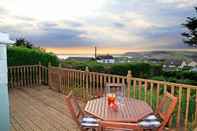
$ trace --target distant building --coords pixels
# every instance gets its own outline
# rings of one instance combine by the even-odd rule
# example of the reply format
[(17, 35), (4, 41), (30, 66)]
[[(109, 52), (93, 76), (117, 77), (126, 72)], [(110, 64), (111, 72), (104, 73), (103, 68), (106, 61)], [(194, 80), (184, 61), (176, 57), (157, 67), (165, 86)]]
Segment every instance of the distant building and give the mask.
[(168, 60), (164, 62), (163, 65), (163, 69), (168, 71), (173, 70), (186, 70), (195, 71), (197, 67), (197, 62), (193, 61), (188, 61), (174, 60)]
[(181, 66), (182, 62), (181, 60), (168, 60), (164, 62), (163, 65), (163, 69), (167, 71), (177, 70), (180, 66)]
[(197, 67), (195, 67), (190, 70), (192, 72), (197, 72)]
[(197, 67), (197, 62), (193, 61), (188, 62), (184, 61), (183, 61), (181, 65), (180, 64), (179, 68), (190, 67), (192, 68)]
[(186, 61), (182, 61), (181, 65), (178, 67), (182, 69), (183, 68), (187, 66), (188, 65)]
[(99, 63), (111, 63), (109, 64), (115, 63), (115, 61), (113, 57), (114, 56), (108, 55), (101, 55), (103, 56), (98, 56), (96, 57), (96, 61)]
[(187, 65), (190, 67), (196, 67), (197, 66), (197, 62), (193, 61), (192, 61)]
[(94, 59), (90, 57), (89, 57), (68, 57), (67, 60), (76, 61), (89, 61)]

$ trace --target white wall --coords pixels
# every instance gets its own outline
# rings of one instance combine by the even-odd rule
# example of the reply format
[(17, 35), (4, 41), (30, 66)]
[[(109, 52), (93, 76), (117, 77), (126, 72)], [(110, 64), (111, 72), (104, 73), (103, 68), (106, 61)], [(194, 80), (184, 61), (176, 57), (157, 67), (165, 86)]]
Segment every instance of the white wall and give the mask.
[(9, 121), (9, 108), (8, 91), (8, 84), (7, 67), (7, 50), (6, 45), (2, 44), (0, 44), (0, 106), (1, 104), (0, 113), (0, 131), (9, 131), (10, 122)]

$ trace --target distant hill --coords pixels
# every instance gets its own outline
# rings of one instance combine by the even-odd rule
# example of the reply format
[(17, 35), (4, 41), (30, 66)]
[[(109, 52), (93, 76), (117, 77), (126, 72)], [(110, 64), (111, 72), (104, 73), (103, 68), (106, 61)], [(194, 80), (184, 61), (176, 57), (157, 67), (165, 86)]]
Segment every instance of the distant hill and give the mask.
[(128, 52), (123, 55), (126, 56), (134, 58), (147, 59), (161, 59), (159, 60), (163, 59), (165, 60), (168, 59), (184, 60), (193, 60), (197, 61), (197, 52), (185, 51), (147, 51), (145, 52)]

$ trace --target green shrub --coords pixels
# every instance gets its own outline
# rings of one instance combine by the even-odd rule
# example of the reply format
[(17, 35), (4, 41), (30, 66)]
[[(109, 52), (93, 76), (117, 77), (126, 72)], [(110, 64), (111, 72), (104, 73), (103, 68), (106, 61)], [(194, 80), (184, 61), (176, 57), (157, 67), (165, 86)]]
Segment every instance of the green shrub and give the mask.
[(127, 75), (129, 68), (130, 64), (114, 64), (110, 67), (109, 72), (112, 74), (121, 75), (125, 75), (123, 76)]
[(105, 66), (103, 64), (97, 63), (94, 63), (86, 65), (88, 66), (90, 71), (92, 72), (96, 72), (105, 73)]
[(47, 53), (39, 49), (32, 49), (21, 47), (8, 47), (7, 53), (8, 55), (8, 66), (12, 66), (25, 65), (31, 65), (38, 64), (40, 62), (44, 65), (48, 65), (48, 64), (50, 61), (53, 66), (57, 66), (59, 64), (59, 60), (58, 60), (57, 56), (51, 53)]
[(155, 77), (151, 77), (151, 79), (156, 80), (162, 81), (166, 81), (166, 78), (163, 76), (153, 76)]
[(94, 60), (82, 62), (80, 61), (67, 61), (67, 60), (63, 62), (63, 67), (70, 68), (85, 70), (86, 66), (88, 66), (90, 71), (105, 73), (110, 74), (121, 75), (126, 76), (128, 72), (128, 70), (131, 70), (134, 77), (138, 77), (142, 78), (158, 80), (163, 81), (167, 81), (171, 82), (188, 84), (197, 85), (197, 73), (193, 72), (185, 71), (167, 71), (169, 72), (162, 71), (162, 66), (157, 64), (144, 63), (136, 62), (128, 63), (110, 64), (98, 63), (95, 61)]

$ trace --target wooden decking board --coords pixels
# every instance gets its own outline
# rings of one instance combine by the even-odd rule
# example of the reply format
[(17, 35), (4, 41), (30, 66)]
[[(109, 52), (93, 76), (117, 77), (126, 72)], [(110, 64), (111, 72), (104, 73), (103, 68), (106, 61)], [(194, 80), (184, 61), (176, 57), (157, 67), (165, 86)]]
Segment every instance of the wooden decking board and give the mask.
[[(41, 114), (37, 111), (38, 112), (34, 111), (34, 113), (39, 114), (38, 116), (40, 117), (40, 116), (43, 118), (38, 118), (38, 120), (34, 120), (37, 121), (39, 120), (40, 121), (39, 119), (45, 119), (43, 120), (48, 121), (49, 118), (50, 122), (49, 120), (51, 126), (51, 124), (54, 125), (56, 125), (58, 123), (53, 120), (57, 120), (53, 118), (55, 117), (51, 118), (52, 113), (51, 115), (50, 112), (49, 112), (46, 110), (42, 110), (42, 108), (39, 108), (41, 113)], [(37, 107), (42, 107), (42, 105), (36, 105), (38, 104), (34, 102), (34, 107), (39, 106)], [(45, 115), (45, 112), (49, 113), (50, 115)], [(25, 94), (20, 94), (21, 92), (17, 93), (19, 94), (22, 96), (23, 95)], [(43, 115), (47, 116), (47, 118), (45, 117), (43, 117)], [(49, 127), (49, 125), (46, 125), (46, 127)], [(39, 122), (41, 126), (42, 125), (44, 124), (42, 124)], [(23, 99), (27, 99), (29, 98), (25, 98)], [(31, 100), (31, 98), (28, 99)], [(46, 109), (48, 108), (47, 106)], [(31, 101), (30, 103), (32, 103)], [(34, 108), (33, 110), (35, 110)], [(44, 125), (45, 123), (46, 123), (45, 121)], [(53, 122), (53, 124), (51, 123)]]
[[(31, 103), (35, 106), (30, 106), (31, 108), (30, 107), (28, 111), (27, 109), (27, 116), (29, 113), (30, 118), (32, 122), (33, 123), (40, 128), (40, 129), (45, 130), (49, 129), (56, 130), (55, 125), (49, 122), (51, 121), (48, 121), (48, 118), (47, 118), (42, 110), (43, 106), (41, 105), (39, 105), (33, 101), (32, 102), (30, 97), (29, 99), (28, 97), (26, 98), (25, 97), (21, 99), (26, 99), (30, 100), (31, 101), (29, 101), (25, 103), (23, 103), (24, 107), (24, 108), (29, 106), (29, 103)], [(35, 128), (30, 125), (32, 124), (28, 124), (32, 127), (30, 128), (33, 129)], [(21, 96), (23, 95), (22, 93)], [(33, 114), (38, 114), (36, 115)]]
[[(17, 90), (15, 91), (17, 95), (16, 96), (18, 100), (17, 102), (18, 102), (16, 106), (19, 110), (23, 111), (23, 113), (17, 112), (19, 113), (15, 113), (17, 120), (18, 118), (20, 123), (21, 121), (21, 124), (25, 130), (28, 130), (29, 127), (29, 130), (42, 130), (51, 129), (55, 130), (55, 128), (47, 122), (46, 122), (45, 118), (46, 119), (40, 111), (35, 108), (35, 103), (31, 102), (31, 98), (23, 98), (23, 94), (19, 91)], [(20, 113), (23, 118), (22, 118), (18, 115), (20, 115)], [(27, 124), (28, 126), (26, 129)], [(32, 105), (29, 104), (31, 103)], [(40, 108), (42, 107), (41, 105)], [(26, 119), (27, 118), (29, 119)]]
[(24, 131), (20, 124), (16, 121), (14, 117), (12, 117), (11, 120), (11, 131)]
[[(63, 114), (68, 118), (71, 118), (72, 117), (70, 113), (69, 112), (65, 112), (65, 110), (69, 110), (68, 109), (65, 104), (64, 101), (64, 95), (57, 95), (59, 94), (51, 90), (46, 91), (48, 90), (45, 91), (47, 92), (42, 91), (42, 92), (36, 90), (38, 89), (34, 88), (32, 89), (27, 90), (21, 89), (24, 91), (28, 94), (33, 97), (35, 97), (35, 98), (36, 100), (41, 101), (49, 107), (54, 109), (58, 111), (59, 112), (54, 112), (52, 113), (57, 113), (61, 112)], [(53, 94), (57, 94), (56, 96), (50, 95), (50, 93)], [(34, 96), (38, 96), (36, 97)]]
[[(31, 128), (31, 124), (27, 127), (29, 120), (30, 119), (24, 119), (24, 114), (25, 114), (24, 110), (23, 113), (22, 113), (18, 111), (19, 112), (15, 111), (16, 112), (13, 111), (15, 113), (11, 113), (11, 116), (13, 121), (14, 119), (16, 123), (15, 124), (17, 123), (22, 129), (23, 130), (29, 130), (27, 129), (31, 130), (30, 126)], [(17, 107), (15, 106), (13, 105), (15, 104), (16, 106), (16, 102), (19, 103), (17, 102), (18, 100), (13, 104), (11, 103), (13, 106), (13, 107)], [(12, 112), (13, 108), (11, 108), (11, 112)], [(16, 99), (18, 99), (18, 98), (17, 96)], [(21, 107), (17, 108), (20, 109), (20, 108)]]
[[(61, 124), (60, 126), (58, 119), (57, 119), (57, 115), (53, 115), (54, 113), (52, 112), (56, 112), (56, 114), (59, 114), (56, 110), (52, 109), (51, 108), (47, 106), (45, 108), (41, 108), (43, 107), (43, 103), (39, 103), (39, 105), (37, 101), (34, 102), (34, 98), (33, 101), (31, 98), (31, 96), (29, 100), (32, 100), (31, 104), (32, 103), (34, 103), (34, 107), (36, 108), (40, 108), (39, 109), (40, 112), (37, 111), (36, 113), (40, 115), (38, 116), (41, 116), (44, 121), (47, 121), (48, 124), (49, 122), (49, 124), (45, 126), (51, 128), (53, 128), (49, 125), (54, 125), (52, 126), (59, 130), (63, 126), (65, 125), (66, 127), (66, 125), (69, 126), (64, 122), (61, 127)], [(40, 120), (38, 121), (40, 121), (44, 124), (41, 125), (45, 124), (46, 122), (44, 123)], [(24, 95), (24, 93), (20, 94), (23, 95)], [(29, 98), (25, 98), (23, 99), (27, 99)], [(38, 113), (42, 112), (41, 113), (41, 114)], [(64, 127), (65, 129), (67, 128), (65, 127)], [(20, 91), (19, 93), (21, 93)], [(54, 119), (55, 117), (56, 119)], [(55, 130), (54, 128), (53, 130)], [(49, 114), (51, 115), (48, 115)]]
[(76, 124), (72, 119), (70, 114), (64, 103), (64, 95), (55, 92), (45, 87), (37, 87), (33, 88), (22, 88), (16, 89), (14, 88), (9, 91), (10, 96), (11, 114), (11, 130), (14, 131), (64, 131), (75, 130), (79, 130), (78, 126)]

